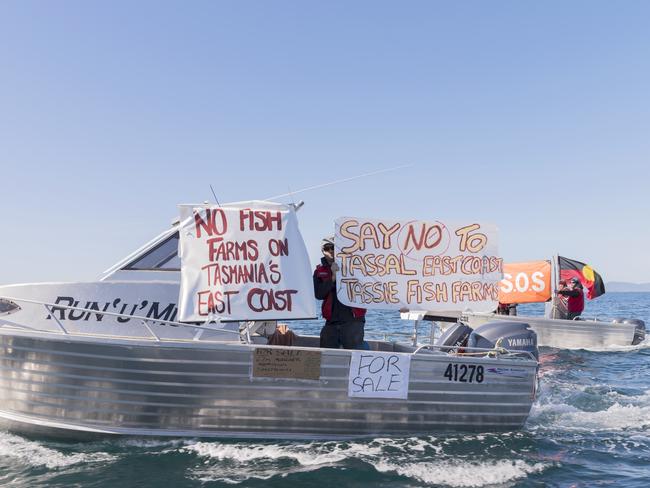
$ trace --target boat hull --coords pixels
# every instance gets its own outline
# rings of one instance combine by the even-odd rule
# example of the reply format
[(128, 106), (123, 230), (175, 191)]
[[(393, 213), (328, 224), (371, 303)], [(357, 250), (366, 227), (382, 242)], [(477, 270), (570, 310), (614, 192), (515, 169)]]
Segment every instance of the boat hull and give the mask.
[[(246, 438), (318, 439), (384, 435), (416, 435), (447, 430), (480, 431), (514, 430), (523, 426), (534, 399), (537, 365), (535, 361), (500, 358), (466, 358), (420, 351), (412, 356), (408, 398), (404, 400), (381, 398), (352, 398), (347, 395), (351, 351), (307, 348), (321, 351), (320, 380), (300, 380), (288, 378), (252, 378), (251, 368), (254, 349), (261, 346), (243, 344), (121, 340), (108, 341), (90, 337), (73, 337), (2, 329), (0, 333), (0, 421), (14, 432), (44, 434), (77, 439), (101, 435), (175, 436)], [(482, 364), (487, 372), (483, 384), (453, 382), (444, 375), (451, 363)]]
[(510, 316), (493, 314), (470, 314), (463, 314), (463, 319), (472, 328), (497, 320), (515, 321), (528, 323), (537, 335), (538, 346), (572, 349), (597, 349), (615, 346), (629, 346), (642, 341), (645, 337), (645, 330), (641, 330), (632, 324), (622, 324), (589, 320), (572, 320), (548, 319), (541, 317)]

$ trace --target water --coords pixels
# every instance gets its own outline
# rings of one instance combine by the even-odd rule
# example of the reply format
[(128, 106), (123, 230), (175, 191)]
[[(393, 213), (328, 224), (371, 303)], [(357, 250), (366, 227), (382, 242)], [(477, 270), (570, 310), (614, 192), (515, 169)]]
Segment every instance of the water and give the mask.
[[(541, 391), (523, 431), (497, 434), (456, 434), (346, 442), (265, 442), (127, 439), (75, 444), (30, 439), (0, 431), (0, 486), (48, 487), (163, 486), (171, 487), (232, 486), (273, 487), (277, 486), (398, 487), (434, 486), (457, 487), (580, 487), (603, 486), (650, 487), (650, 344), (649, 340), (638, 346), (616, 347), (603, 351), (541, 349)], [(588, 305), (584, 315), (601, 317), (636, 316), (650, 324), (650, 293), (617, 293), (603, 296)], [(367, 330), (388, 329), (410, 332), (410, 324), (399, 320), (395, 314), (369, 313)], [(318, 333), (319, 323), (306, 323), (293, 326), (303, 332)], [(520, 314), (541, 314), (541, 305), (520, 306)]]

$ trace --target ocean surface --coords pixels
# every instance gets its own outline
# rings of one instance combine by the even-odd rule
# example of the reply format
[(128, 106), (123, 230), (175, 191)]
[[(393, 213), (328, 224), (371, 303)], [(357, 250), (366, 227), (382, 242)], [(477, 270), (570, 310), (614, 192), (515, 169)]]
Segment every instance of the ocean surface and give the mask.
[[(597, 351), (541, 348), (540, 363), (541, 389), (524, 430), (509, 433), (470, 435), (458, 433), (402, 438), (380, 438), (364, 441), (336, 442), (254, 442), (188, 439), (166, 440), (129, 439), (80, 443), (65, 443), (24, 437), (0, 431), (0, 486), (25, 487), (198, 487), (229, 486), (274, 487), (278, 486), (395, 487), (437, 486), (448, 487), (584, 487), (600, 486), (650, 487), (650, 339), (638, 346), (618, 347)], [(584, 316), (600, 318), (626, 316), (640, 318), (650, 325), (650, 293), (611, 293), (588, 303)], [(397, 313), (369, 313), (367, 330), (411, 332), (412, 323), (399, 320)], [(320, 322), (292, 324), (299, 332), (318, 333)], [(542, 314), (541, 305), (520, 306), (520, 315)]]

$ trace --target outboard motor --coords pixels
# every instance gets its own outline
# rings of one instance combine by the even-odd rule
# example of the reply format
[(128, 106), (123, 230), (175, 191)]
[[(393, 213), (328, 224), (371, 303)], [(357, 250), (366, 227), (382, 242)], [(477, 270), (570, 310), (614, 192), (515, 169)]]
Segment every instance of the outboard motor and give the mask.
[(446, 352), (456, 352), (464, 347), (467, 347), (467, 342), (469, 337), (473, 330), (473, 329), (465, 324), (459, 322), (453, 325), (446, 330), (436, 342), (436, 345), (441, 346), (446, 346), (443, 350)]
[(504, 321), (494, 321), (482, 325), (478, 327), (470, 334), (467, 346), (479, 348), (490, 349), (501, 347), (513, 351), (526, 351), (530, 353), (538, 360), (537, 336), (527, 323)]
[(632, 345), (636, 345), (640, 343), (645, 339), (646, 334), (645, 321), (638, 319), (626, 319), (622, 322), (625, 324), (635, 325), (635, 331), (632, 343)]

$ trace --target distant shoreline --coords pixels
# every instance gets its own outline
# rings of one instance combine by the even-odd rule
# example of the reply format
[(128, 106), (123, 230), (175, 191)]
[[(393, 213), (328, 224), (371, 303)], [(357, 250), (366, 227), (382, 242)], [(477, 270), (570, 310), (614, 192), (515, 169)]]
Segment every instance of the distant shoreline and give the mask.
[(609, 282), (605, 284), (606, 292), (650, 292), (650, 283), (640, 283), (618, 282)]
[(613, 290), (611, 291), (606, 289), (606, 294), (617, 293), (650, 293), (650, 290)]

